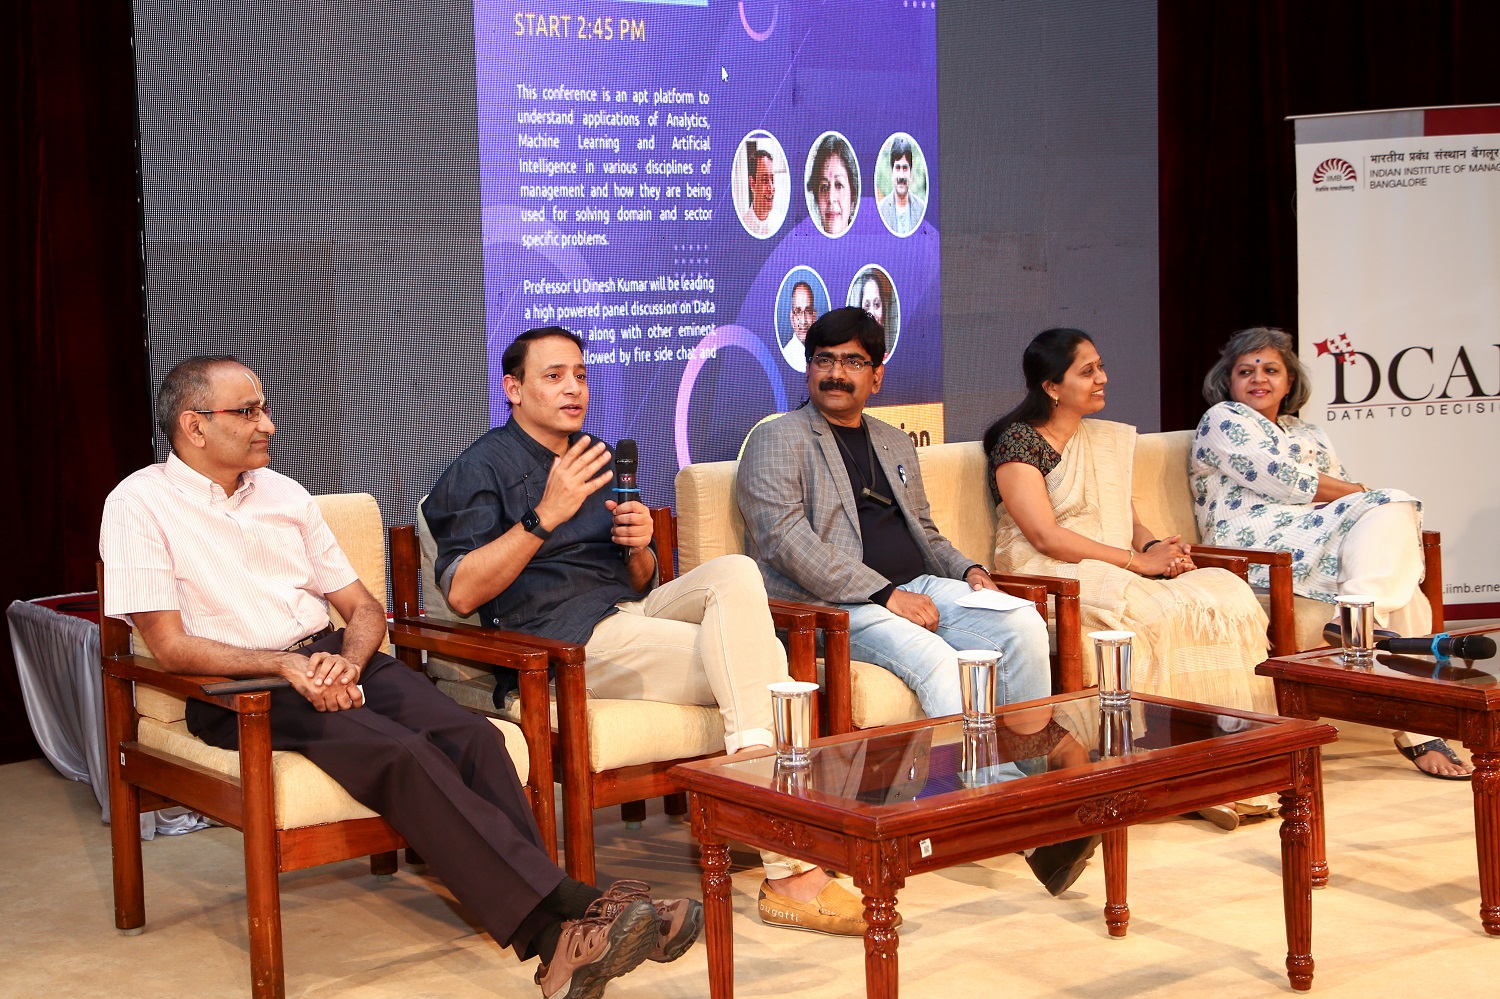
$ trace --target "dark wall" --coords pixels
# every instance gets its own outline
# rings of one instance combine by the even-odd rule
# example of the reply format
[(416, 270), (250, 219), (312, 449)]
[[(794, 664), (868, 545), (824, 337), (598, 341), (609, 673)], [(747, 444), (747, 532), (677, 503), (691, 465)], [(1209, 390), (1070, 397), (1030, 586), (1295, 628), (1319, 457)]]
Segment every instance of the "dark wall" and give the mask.
[(1373, 0), (1358, 4), (1258, 3), (1205, 3), (1194, 0), (1162, 0), (1160, 5), (1161, 417), (1163, 430), (1194, 427), (1205, 406), (1197, 388), (1230, 332), (1252, 325), (1277, 325), (1296, 332), (1297, 273), (1293, 130), (1287, 116), (1415, 107), (1500, 102), (1500, 76), (1495, 73), (1500, 7), (1492, 2)]
[(1078, 326), (1095, 335), (1112, 380), (1106, 418), (1157, 430), (1157, 267), (1156, 5), (1154, 0), (950, 0), (939, 7), (939, 104), (944, 186), (942, 209), (945, 411), (948, 440), (977, 439), (989, 422), (1019, 399), (1024, 389), (1020, 371), (1020, 353), (1037, 331), (1053, 326)]

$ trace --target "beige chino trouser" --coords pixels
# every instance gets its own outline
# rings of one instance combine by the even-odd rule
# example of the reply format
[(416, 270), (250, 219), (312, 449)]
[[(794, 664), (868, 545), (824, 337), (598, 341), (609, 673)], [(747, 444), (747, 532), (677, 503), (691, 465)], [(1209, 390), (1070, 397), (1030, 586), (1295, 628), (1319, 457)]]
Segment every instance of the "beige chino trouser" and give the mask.
[[(767, 684), (790, 679), (785, 649), (775, 635), (762, 579), (755, 562), (742, 554), (718, 557), (647, 593), (641, 600), (621, 602), (615, 612), (597, 625), (586, 646), (586, 678), (590, 695), (601, 698), (651, 700), (677, 704), (718, 705), (724, 726), (726, 753), (772, 745), (772, 710)], [(767, 877), (773, 879), (810, 870), (814, 865), (762, 851)]]

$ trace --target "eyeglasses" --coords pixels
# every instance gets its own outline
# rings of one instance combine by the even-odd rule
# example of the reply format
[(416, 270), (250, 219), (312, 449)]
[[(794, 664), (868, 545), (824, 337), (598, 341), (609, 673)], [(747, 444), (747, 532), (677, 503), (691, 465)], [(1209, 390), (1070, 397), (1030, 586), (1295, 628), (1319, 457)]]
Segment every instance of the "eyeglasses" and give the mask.
[(204, 410), (193, 410), (192, 412), (202, 415), (227, 414), (232, 413), (237, 414), (249, 422), (257, 423), (264, 417), (271, 416), (271, 405), (268, 401), (260, 404), (239, 408)]
[(812, 363), (817, 370), (825, 372), (832, 370), (836, 364), (840, 365), (846, 370), (856, 373), (862, 372), (865, 368), (874, 366), (875, 362), (867, 358), (851, 355), (841, 357), (825, 353), (820, 353), (812, 357)]
[(793, 317), (798, 317), (816, 320), (818, 314), (815, 307), (810, 306), (804, 308), (794, 307), (790, 310)]

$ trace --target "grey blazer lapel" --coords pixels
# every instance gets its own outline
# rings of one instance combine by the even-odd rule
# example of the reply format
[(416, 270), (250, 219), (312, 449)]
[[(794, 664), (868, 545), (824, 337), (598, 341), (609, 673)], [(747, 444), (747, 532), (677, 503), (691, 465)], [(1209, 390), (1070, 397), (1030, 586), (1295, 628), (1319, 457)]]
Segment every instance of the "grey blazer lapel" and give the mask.
[(816, 418), (808, 422), (822, 454), (828, 474), (836, 491), (855, 537), (861, 537), (856, 503), (848, 473), (843, 461), (842, 455), (825, 418), (819, 413), (815, 413)]

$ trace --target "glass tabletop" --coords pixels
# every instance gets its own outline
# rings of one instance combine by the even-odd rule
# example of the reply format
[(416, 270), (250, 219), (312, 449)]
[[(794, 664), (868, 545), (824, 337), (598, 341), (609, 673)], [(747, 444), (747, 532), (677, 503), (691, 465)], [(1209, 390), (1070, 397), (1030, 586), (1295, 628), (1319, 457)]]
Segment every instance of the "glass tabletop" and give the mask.
[(1102, 709), (1095, 695), (1035, 707), (1001, 711), (992, 729), (967, 732), (959, 719), (915, 729), (812, 747), (810, 764), (799, 768), (782, 767), (772, 755), (716, 765), (715, 772), (797, 795), (851, 801), (869, 805), (892, 805), (1068, 769), (1086, 767), (1111, 758), (1138, 757), (1165, 749), (1273, 726), (1279, 719), (1258, 720), (1199, 708), (1135, 699), (1124, 709)]
[(1400, 654), (1376, 651), (1372, 663), (1360, 665), (1344, 662), (1342, 650), (1330, 649), (1323, 653), (1300, 656), (1302, 661), (1343, 671), (1390, 677), (1408, 677), (1479, 688), (1500, 685), (1500, 659), (1475, 660), (1460, 658), (1440, 659), (1432, 655)]

